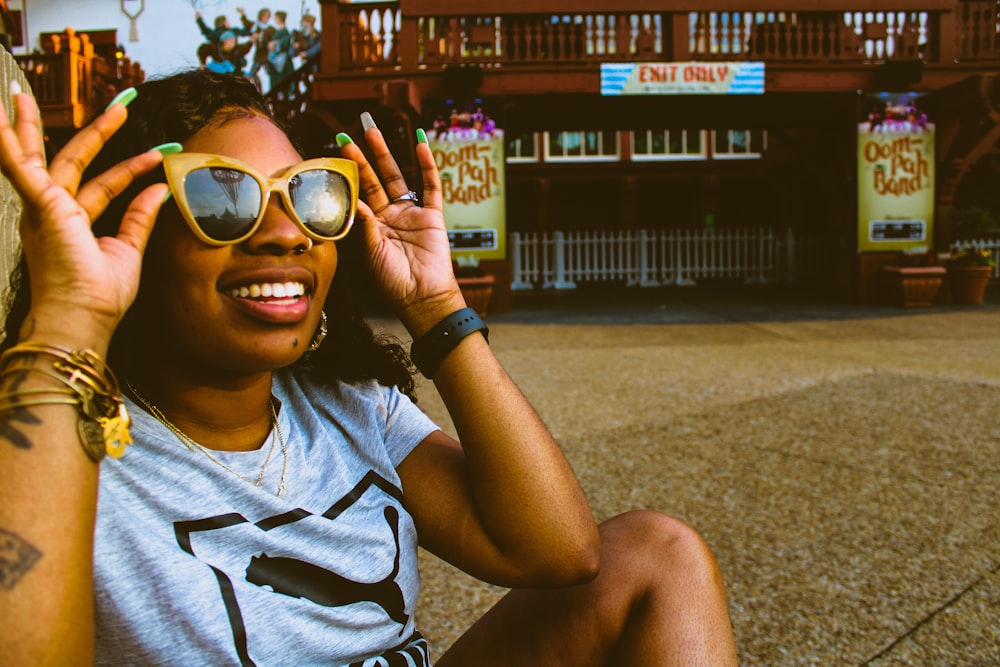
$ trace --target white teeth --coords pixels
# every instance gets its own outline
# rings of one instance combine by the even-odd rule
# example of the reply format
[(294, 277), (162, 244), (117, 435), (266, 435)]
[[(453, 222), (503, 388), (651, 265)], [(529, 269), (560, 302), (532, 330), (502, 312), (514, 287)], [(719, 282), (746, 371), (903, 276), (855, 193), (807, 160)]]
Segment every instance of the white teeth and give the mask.
[(302, 283), (294, 282), (287, 282), (285, 283), (270, 283), (252, 284), (238, 287), (231, 290), (231, 296), (238, 298), (250, 298), (254, 299), (263, 298), (293, 298), (305, 295), (305, 288)]

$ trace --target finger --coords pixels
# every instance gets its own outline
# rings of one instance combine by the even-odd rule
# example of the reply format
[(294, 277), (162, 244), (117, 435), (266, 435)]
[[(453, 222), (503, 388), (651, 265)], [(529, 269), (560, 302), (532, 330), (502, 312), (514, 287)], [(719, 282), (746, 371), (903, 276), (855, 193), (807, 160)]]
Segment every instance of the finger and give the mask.
[(121, 162), (89, 181), (78, 190), (77, 201), (86, 212), (90, 219), (94, 221), (101, 215), (112, 200), (123, 192), (137, 179), (149, 173), (162, 162), (163, 156), (161, 152), (156, 150), (151, 150), (133, 157)]
[(124, 123), (127, 118), (127, 112), (122, 104), (116, 104), (101, 114), (92, 122), (74, 136), (54, 157), (48, 171), (53, 181), (73, 194), (77, 192), (83, 173), (93, 159), (111, 137)]
[(443, 195), (440, 176), (433, 153), (423, 132), (419, 130), (416, 151), (417, 160), (422, 173), (423, 189), (423, 207), (428, 208), (433, 208), (443, 212)]
[(166, 183), (156, 183), (146, 188), (132, 200), (123, 217), (117, 233), (116, 238), (140, 253), (144, 252), (159, 213), (169, 190)]
[(371, 256), (382, 241), (382, 228), (373, 210), (363, 201), (359, 201), (356, 214), (355, 223), (355, 228), (360, 228), (364, 241), (364, 245), (367, 251), (367, 256)]
[(356, 223), (359, 218), (366, 223), (377, 220), (374, 211), (363, 201), (359, 201), (357, 206), (356, 217)]
[(25, 94), (16, 94), (13, 99), (15, 120), (13, 125), (8, 117), (4, 106), (0, 104), (0, 168), (20, 194), (28, 196), (37, 195), (48, 185), (49, 179), (45, 176), (44, 155), (42, 151), (40, 126), (37, 119), (38, 113), (33, 98)]
[(375, 211), (381, 210), (387, 207), (390, 203), (377, 174), (360, 148), (349, 139), (345, 133), (338, 137), (339, 141), (347, 142), (341, 145), (341, 153), (343, 157), (353, 160), (358, 164), (360, 185), (364, 201)]
[(44, 149), (44, 135), (41, 125), (40, 113), (35, 98), (31, 95), (22, 93), (15, 96), (14, 101), (14, 110), (13, 129), (21, 150), (20, 161), (25, 167), (34, 167), (45, 168), (46, 163)]
[(407, 193), (409, 189), (399, 168), (397, 163), (391, 153), (380, 130), (375, 125), (369, 113), (365, 112), (362, 116), (362, 123), (365, 128), (365, 138), (374, 158), (376, 167), (384, 187), (389, 203), (393, 203), (395, 199)]

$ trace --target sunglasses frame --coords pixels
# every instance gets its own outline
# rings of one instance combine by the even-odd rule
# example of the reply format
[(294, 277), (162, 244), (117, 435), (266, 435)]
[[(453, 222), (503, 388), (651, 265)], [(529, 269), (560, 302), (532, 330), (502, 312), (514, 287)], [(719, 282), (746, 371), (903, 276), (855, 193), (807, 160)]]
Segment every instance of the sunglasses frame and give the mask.
[[(168, 184), (179, 211), (192, 232), (204, 243), (214, 246), (222, 246), (238, 244), (251, 237), (259, 228), (267, 209), (271, 193), (279, 193), (285, 206), (285, 212), (309, 238), (318, 241), (336, 241), (345, 237), (352, 227), (357, 210), (359, 191), (359, 176), (357, 163), (349, 159), (328, 157), (311, 159), (289, 167), (275, 177), (265, 176), (249, 165), (234, 158), (215, 154), (183, 152), (164, 156), (163, 166)], [(220, 240), (211, 238), (204, 232), (192, 213), (185, 189), (187, 175), (198, 169), (214, 167), (234, 169), (246, 174), (256, 181), (261, 191), (261, 205), (255, 220), (246, 233), (231, 240)], [(350, 211), (342, 229), (332, 236), (323, 236), (310, 229), (295, 210), (288, 187), (291, 179), (298, 174), (313, 170), (331, 171), (344, 177), (350, 189)]]

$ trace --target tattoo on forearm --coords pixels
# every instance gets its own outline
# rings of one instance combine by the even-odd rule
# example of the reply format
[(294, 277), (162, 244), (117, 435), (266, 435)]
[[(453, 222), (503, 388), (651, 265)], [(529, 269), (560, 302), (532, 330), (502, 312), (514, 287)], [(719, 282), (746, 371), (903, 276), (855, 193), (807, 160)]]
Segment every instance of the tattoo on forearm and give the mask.
[[(19, 423), (30, 425), (39, 425), (42, 421), (26, 407), (19, 407), (0, 413), (0, 437), (6, 440), (19, 449), (32, 449), (32, 443), (25, 433), (15, 425)], [(18, 372), (5, 376), (0, 384), (0, 393), (15, 393), (27, 377), (27, 372)]]
[(42, 553), (34, 546), (16, 534), (0, 528), (0, 589), (12, 590), (21, 578), (40, 560)]

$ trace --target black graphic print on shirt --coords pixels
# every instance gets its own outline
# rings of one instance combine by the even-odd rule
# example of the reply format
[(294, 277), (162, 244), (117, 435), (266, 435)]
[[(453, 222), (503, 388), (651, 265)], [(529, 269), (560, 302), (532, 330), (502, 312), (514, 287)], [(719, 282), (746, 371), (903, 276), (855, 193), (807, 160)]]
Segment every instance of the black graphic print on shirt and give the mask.
[(257, 585), (271, 588), (274, 592), (310, 600), (323, 606), (340, 606), (367, 601), (373, 602), (384, 609), (391, 619), (404, 626), (410, 617), (405, 613), (403, 595), (395, 579), (399, 569), (399, 513), (393, 506), (385, 507), (384, 515), (393, 533), (396, 549), (393, 569), (385, 579), (374, 583), (356, 582), (331, 571), (294, 558), (271, 557), (266, 554), (253, 557), (246, 571), (246, 580)]
[[(234, 513), (175, 523), (175, 535), (181, 548), (207, 565), (215, 576), (231, 629), (236, 652), (243, 665), (253, 665), (254, 632), (248, 624), (261, 597), (275, 594), (330, 608), (357, 608), (359, 614), (382, 614), (400, 626), (398, 632), (400, 639), (410, 618), (402, 590), (396, 580), (400, 567), (400, 522), (401, 490), (371, 470), (352, 490), (321, 515), (299, 509), (252, 523), (240, 514)], [(328, 545), (347, 542), (352, 525), (361, 525), (366, 531), (384, 534), (375, 543), (378, 553), (358, 553), (352, 564), (342, 557), (322, 563), (321, 556), (331, 550)], [(384, 574), (376, 578), (359, 576), (374, 573), (381, 569)], [(371, 526), (377, 511), (381, 514), (379, 526)], [(390, 547), (394, 551), (391, 560), (383, 556)], [(356, 575), (347, 574), (353, 568)]]

